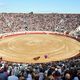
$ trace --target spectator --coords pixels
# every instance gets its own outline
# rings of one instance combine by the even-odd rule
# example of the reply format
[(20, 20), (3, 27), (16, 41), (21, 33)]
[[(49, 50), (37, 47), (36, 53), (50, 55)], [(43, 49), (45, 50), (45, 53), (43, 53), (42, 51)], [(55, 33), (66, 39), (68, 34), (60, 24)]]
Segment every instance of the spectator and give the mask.
[(12, 73), (12, 75), (8, 77), (8, 80), (19, 80), (17, 76), (16, 75)]

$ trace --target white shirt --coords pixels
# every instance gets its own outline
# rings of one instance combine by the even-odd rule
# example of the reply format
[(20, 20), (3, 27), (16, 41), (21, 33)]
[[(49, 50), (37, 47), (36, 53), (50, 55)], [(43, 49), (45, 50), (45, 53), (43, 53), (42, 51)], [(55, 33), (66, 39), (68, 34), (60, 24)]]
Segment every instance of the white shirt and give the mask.
[(32, 78), (31, 74), (28, 74), (28, 78), (25, 79), (27, 80), (32, 80)]
[(14, 75), (10, 76), (9, 75), (8, 80), (18, 80), (18, 77)]

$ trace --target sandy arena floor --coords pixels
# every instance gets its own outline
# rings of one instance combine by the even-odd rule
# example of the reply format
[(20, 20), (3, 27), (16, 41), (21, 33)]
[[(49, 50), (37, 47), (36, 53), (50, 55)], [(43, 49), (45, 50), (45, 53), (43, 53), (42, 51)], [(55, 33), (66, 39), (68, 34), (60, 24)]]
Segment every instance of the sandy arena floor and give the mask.
[[(3, 60), (15, 62), (33, 63), (47, 62), (52, 61), (56, 61), (66, 59), (74, 56), (78, 54), (80, 49), (80, 42), (77, 41), (71, 38), (63, 36), (56, 35), (46, 34), (25, 34), (27, 35), (22, 35), (10, 37), (5, 37), (7, 38), (0, 39), (0, 55), (3, 59)], [(37, 59), (35, 61), (35, 58), (39, 58)]]

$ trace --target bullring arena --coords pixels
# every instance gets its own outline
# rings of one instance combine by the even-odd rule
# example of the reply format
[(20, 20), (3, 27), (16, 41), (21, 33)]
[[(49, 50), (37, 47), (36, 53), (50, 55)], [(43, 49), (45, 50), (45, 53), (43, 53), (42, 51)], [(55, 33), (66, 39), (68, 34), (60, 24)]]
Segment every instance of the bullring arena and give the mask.
[(16, 62), (29, 63), (41, 63), (53, 61), (58, 61), (70, 58), (75, 56), (79, 54), (80, 48), (80, 42), (79, 42), (76, 40), (70, 37), (66, 36), (62, 34), (52, 33), (54, 32), (49, 32), (43, 31), (45, 32), (36, 31), (38, 32), (25, 32), (12, 34), (4, 35), (3, 37), (3, 34), (0, 38), (1, 38), (0, 41), (0, 58), (1, 56), (3, 60), (6, 61)]

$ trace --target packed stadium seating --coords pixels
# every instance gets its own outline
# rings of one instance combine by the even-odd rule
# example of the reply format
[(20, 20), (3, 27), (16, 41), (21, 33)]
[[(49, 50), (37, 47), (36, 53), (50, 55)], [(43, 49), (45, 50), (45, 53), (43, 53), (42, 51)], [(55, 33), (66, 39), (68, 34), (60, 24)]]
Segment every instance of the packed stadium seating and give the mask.
[(13, 63), (2, 61), (0, 63), (0, 78), (1, 78), (0, 80), (80, 80), (80, 57), (75, 57), (77, 58), (74, 58), (67, 60), (55, 62), (43, 63), (39, 64), (41, 63), (37, 64), (29, 64), (17, 63)]
[(59, 14), (55, 13), (47, 14), (38, 14), (28, 13), (30, 14), (22, 13), (0, 13), (0, 33), (4, 33), (21, 31), (56, 31), (60, 32), (69, 31), (69, 32), (76, 29), (80, 24), (80, 14)]
[[(78, 56), (76, 57), (62, 61), (53, 62), (45, 63), (33, 64), (15, 63), (4, 61), (2, 60), (2, 56), (0, 59), (0, 80), (80, 80), (80, 56)], [(47, 14), (38, 14), (28, 13), (30, 14), (22, 13), (0, 13), (0, 34), (7, 33), (17, 32), (26, 31), (52, 31), (63, 32), (67, 31), (70, 32), (76, 29), (80, 24), (80, 14), (59, 14), (55, 13)]]

